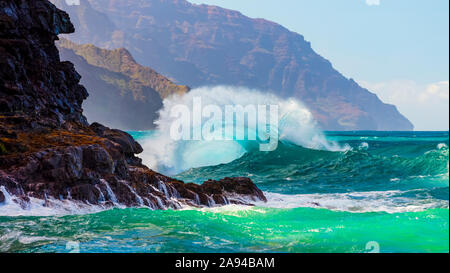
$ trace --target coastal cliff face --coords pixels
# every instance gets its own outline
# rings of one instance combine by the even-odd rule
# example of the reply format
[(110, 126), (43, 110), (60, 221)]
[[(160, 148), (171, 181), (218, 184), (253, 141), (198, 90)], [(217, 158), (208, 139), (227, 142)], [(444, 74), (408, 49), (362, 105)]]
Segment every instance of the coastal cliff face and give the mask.
[[(184, 0), (81, 0), (80, 6), (68, 6), (64, 0), (52, 0), (61, 8), (69, 12), (80, 32), (69, 36), (71, 40), (80, 43), (94, 43), (98, 46), (109, 48), (127, 47), (140, 64), (149, 66), (180, 83), (186, 84), (193, 88), (206, 85), (222, 85), (243, 86), (273, 93), (285, 98), (292, 97), (300, 99), (311, 111), (324, 130), (412, 130), (413, 126), (394, 106), (383, 103), (376, 95), (361, 87), (354, 81), (345, 77), (333, 68), (332, 64), (313, 50), (310, 43), (302, 36), (268, 20), (249, 18), (238, 12), (213, 6), (192, 4)], [(95, 16), (105, 19), (93, 22)]]
[(1, 119), (2, 124), (7, 124), (14, 129), (67, 128), (74, 126), (86, 126), (87, 122), (82, 113), (81, 104), (88, 94), (85, 88), (77, 84), (80, 78), (74, 69), (72, 64), (68, 62), (59, 62), (58, 52), (54, 43), (58, 34), (74, 32), (74, 28), (69, 20), (69, 16), (55, 7), (44, 1), (0, 1), (0, 63), (1, 67), (0, 74), (1, 95), (0, 99)]
[(68, 202), (105, 207), (122, 206), (147, 206), (155, 209), (178, 208), (184, 204), (195, 206), (211, 206), (231, 203), (246, 204), (253, 201), (265, 201), (264, 194), (247, 178), (229, 178), (219, 181), (209, 181), (201, 185), (184, 183), (157, 173), (144, 166), (135, 155), (142, 152), (141, 146), (127, 133), (109, 128), (97, 123), (88, 125), (81, 106), (83, 101), (88, 95), (87, 90), (79, 84), (80, 77), (71, 62), (61, 62), (55, 43), (58, 34), (74, 32), (74, 28), (68, 15), (46, 0), (2, 0), (0, 4), (0, 206), (6, 202), (13, 202), (25, 209), (31, 206), (30, 200), (41, 200), (44, 206), (52, 207)]
[(127, 50), (123, 48), (112, 50), (102, 49), (90, 44), (80, 45), (62, 38), (57, 44), (61, 59), (73, 63), (77, 71), (82, 77), (80, 83), (89, 90), (89, 98), (83, 102), (84, 115), (91, 121), (97, 121), (108, 126), (125, 130), (147, 130), (155, 128), (154, 122), (158, 116), (158, 112), (162, 107), (162, 100), (172, 95), (181, 95), (189, 92), (189, 87), (175, 84), (149, 67), (145, 67), (138, 64)]

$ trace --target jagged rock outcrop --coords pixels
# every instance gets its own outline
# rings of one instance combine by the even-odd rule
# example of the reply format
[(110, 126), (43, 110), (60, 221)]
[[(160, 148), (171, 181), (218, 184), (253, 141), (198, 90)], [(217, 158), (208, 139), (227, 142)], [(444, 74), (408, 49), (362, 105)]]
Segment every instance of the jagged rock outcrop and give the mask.
[[(193, 88), (206, 85), (222, 85), (243, 86), (273, 93), (285, 98), (294, 97), (304, 102), (324, 130), (413, 130), (413, 125), (392, 105), (383, 103), (377, 96), (335, 70), (330, 62), (315, 52), (308, 41), (304, 37), (268, 20), (249, 18), (236, 11), (208, 5), (196, 5), (184, 0), (81, 0), (80, 6), (67, 6), (64, 0), (52, 0), (61, 8), (70, 13), (82, 30), (78, 33), (70, 35), (70, 39), (79, 43), (93, 43), (98, 46), (110, 48), (127, 47), (139, 63), (149, 66), (177, 81)], [(94, 15), (105, 19), (92, 23)]]
[(69, 16), (64, 12), (59, 10), (45, 1), (0, 1), (0, 79), (1, 93), (0, 102), (1, 122), (17, 129), (28, 129), (69, 127), (74, 125), (83, 126), (88, 125), (82, 113), (81, 102), (87, 98), (88, 94), (85, 88), (78, 84), (80, 77), (70, 62), (60, 62), (57, 50), (54, 43), (59, 33), (70, 33), (75, 30), (69, 20)]
[(127, 50), (122, 48), (113, 50), (102, 49), (90, 44), (79, 45), (62, 38), (57, 44), (61, 59), (74, 63), (77, 72), (82, 75), (81, 84), (89, 90), (89, 98), (83, 102), (84, 113), (89, 121), (97, 121), (108, 126), (125, 130), (146, 130), (155, 128), (154, 122), (158, 117), (158, 112), (162, 107), (162, 100), (172, 95), (180, 95), (189, 91), (188, 86), (177, 85), (150, 68), (139, 65)]
[(82, 112), (81, 104), (88, 94), (85, 88), (79, 84), (80, 76), (70, 62), (61, 62), (54, 42), (60, 33), (72, 33), (74, 29), (68, 15), (46, 0), (2, 0), (0, 6), (0, 203), (5, 202), (7, 196), (14, 196), (13, 201), (27, 209), (31, 198), (43, 199), (48, 207), (56, 202), (69, 200), (91, 205), (112, 206), (147, 206), (155, 209), (178, 208), (183, 204), (198, 206), (208, 206), (232, 203), (246, 204), (252, 200), (265, 200), (264, 194), (247, 178), (229, 178), (219, 181), (209, 181), (201, 185), (187, 184), (155, 172), (141, 164), (141, 160), (134, 155), (142, 152), (142, 147), (127, 133), (109, 128), (97, 123), (89, 126)]

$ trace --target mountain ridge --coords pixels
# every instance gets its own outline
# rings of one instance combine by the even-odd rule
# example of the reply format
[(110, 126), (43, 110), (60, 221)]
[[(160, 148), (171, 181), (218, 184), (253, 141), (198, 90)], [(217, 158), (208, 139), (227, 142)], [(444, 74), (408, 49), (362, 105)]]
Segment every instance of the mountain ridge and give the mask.
[[(315, 52), (301, 34), (295, 33), (276, 23), (263, 19), (252, 19), (238, 12), (214, 6), (192, 4), (184, 0), (96, 0), (82, 0), (80, 5), (87, 9), (92, 9), (109, 18), (104, 23), (115, 29), (100, 39), (99, 27), (93, 24), (84, 30), (96, 38), (94, 42), (97, 46), (109, 48), (126, 47), (139, 62), (149, 66), (180, 83), (186, 84), (193, 88), (206, 85), (229, 85), (242, 86), (267, 92), (272, 92), (283, 98), (294, 97), (304, 102), (325, 130), (413, 130), (413, 125), (392, 105), (384, 104), (377, 96), (335, 70), (330, 62)], [(86, 20), (80, 12), (81, 7), (69, 7), (60, 0), (53, 0), (62, 8), (81, 21)], [(69, 37), (76, 42), (87, 42), (84, 34)]]
[(147, 130), (155, 128), (154, 122), (158, 117), (158, 111), (163, 107), (162, 100), (172, 95), (180, 95), (189, 91), (189, 87), (177, 85), (150, 68), (139, 65), (127, 50), (122, 48), (111, 50), (99, 48), (91, 44), (80, 45), (62, 38), (57, 43), (61, 59), (72, 62), (81, 76), (81, 82), (91, 93), (83, 105), (84, 113), (89, 121), (97, 121), (108, 126), (125, 130)]
[(125, 74), (143, 85), (151, 88), (158, 92), (162, 99), (174, 94), (181, 95), (189, 91), (189, 87), (187, 86), (177, 85), (151, 68), (139, 65), (129, 51), (124, 48), (119, 48), (110, 50), (108, 49), (99, 48), (92, 44), (77, 44), (67, 39), (62, 38), (56, 45), (61, 48), (65, 48), (73, 50), (76, 54), (82, 56), (89, 64), (107, 69), (111, 71)]

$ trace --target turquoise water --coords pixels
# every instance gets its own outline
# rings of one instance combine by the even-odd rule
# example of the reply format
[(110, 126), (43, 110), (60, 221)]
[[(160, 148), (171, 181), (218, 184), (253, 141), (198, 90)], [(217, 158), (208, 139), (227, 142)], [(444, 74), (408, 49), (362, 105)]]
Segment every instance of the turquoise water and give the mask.
[[(228, 176), (249, 176), (266, 194), (270, 202), (252, 207), (231, 206), (211, 209), (188, 209), (180, 211), (152, 211), (144, 208), (116, 209), (93, 214), (37, 217), (25, 216), (0, 216), (0, 252), (67, 252), (67, 242), (78, 242), (81, 252), (367, 252), (374, 249), (383, 252), (449, 252), (449, 157), (448, 152), (449, 132), (326, 132), (327, 139), (352, 148), (345, 151), (323, 151), (303, 148), (288, 142), (281, 142), (277, 150), (271, 153), (250, 149), (241, 157), (229, 163), (186, 170), (176, 177), (188, 181), (201, 182), (210, 178), (222, 178)], [(152, 132), (132, 132), (134, 137), (142, 141), (153, 136)]]

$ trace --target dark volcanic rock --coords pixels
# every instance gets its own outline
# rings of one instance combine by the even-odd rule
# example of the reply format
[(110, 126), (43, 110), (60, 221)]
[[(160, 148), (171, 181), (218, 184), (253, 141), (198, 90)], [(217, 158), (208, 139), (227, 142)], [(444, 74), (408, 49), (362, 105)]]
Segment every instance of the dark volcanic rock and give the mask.
[(255, 200), (260, 200), (267, 201), (264, 195), (261, 190), (256, 187), (256, 185), (248, 178), (243, 177), (239, 178), (226, 178), (219, 181), (210, 180), (201, 185), (203, 189), (206, 194), (220, 194), (224, 192), (233, 193), (243, 196), (249, 196)]
[(83, 100), (87, 98), (88, 94), (84, 87), (78, 84), (80, 77), (70, 62), (60, 62), (58, 53), (54, 43), (59, 33), (71, 33), (75, 29), (70, 21), (68, 14), (58, 9), (47, 1), (0, 1), (0, 84), (1, 91), (0, 102), (0, 111), (3, 121), (17, 127), (25, 129), (41, 127), (62, 127), (67, 121), (74, 124), (87, 125), (86, 119), (82, 114), (81, 104)]
[(90, 128), (100, 136), (108, 139), (113, 141), (121, 146), (122, 151), (128, 155), (139, 154), (143, 152), (143, 149), (139, 143), (134, 140), (132, 136), (125, 132), (115, 129), (111, 129), (98, 123), (94, 123), (90, 125)]
[[(256, 201), (264, 201), (265, 197), (250, 180), (243, 178), (229, 178), (219, 181), (208, 181), (203, 185), (187, 184), (157, 173), (144, 166), (135, 155), (142, 152), (142, 148), (129, 134), (94, 123), (89, 127), (82, 113), (81, 104), (88, 95), (84, 87), (79, 84), (80, 78), (70, 62), (60, 62), (58, 52), (54, 43), (59, 33), (70, 33), (74, 30), (66, 13), (57, 9), (46, 0), (1, 0), (0, 6), (0, 187), (4, 188), (13, 196), (13, 200), (23, 208), (28, 208), (31, 197), (45, 200), (45, 205), (49, 206), (58, 201), (70, 200), (90, 205), (100, 205), (104, 207), (119, 206), (147, 206), (155, 209), (178, 208), (184, 204), (198, 206), (211, 206), (231, 203), (246, 204)], [(0, 190), (0, 203), (5, 202), (5, 195)]]
[(239, 177), (237, 178), (226, 178), (220, 181), (208, 180), (201, 185), (189, 183), (188, 185), (181, 182), (171, 182), (170, 185), (174, 187), (182, 198), (191, 199), (196, 200), (198, 205), (215, 205), (240, 204), (249, 205), (255, 201), (267, 201), (262, 191), (258, 189), (254, 183), (248, 178)]

